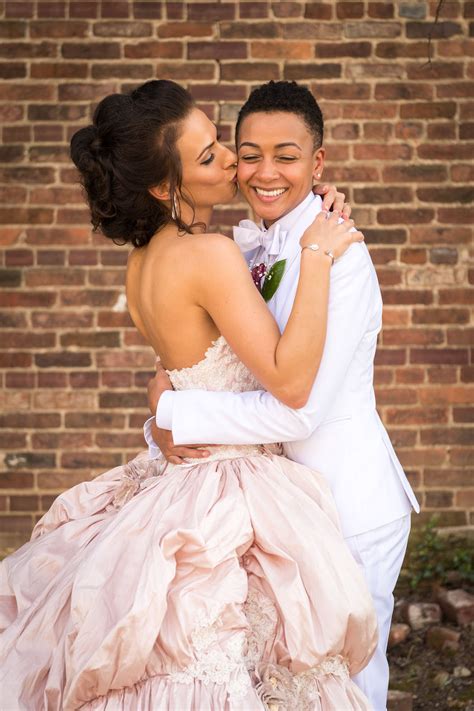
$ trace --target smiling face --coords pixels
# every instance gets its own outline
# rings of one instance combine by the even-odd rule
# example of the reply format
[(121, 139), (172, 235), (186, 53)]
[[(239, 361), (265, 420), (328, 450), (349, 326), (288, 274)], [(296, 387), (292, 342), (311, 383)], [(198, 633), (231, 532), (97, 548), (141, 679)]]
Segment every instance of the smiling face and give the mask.
[[(237, 192), (236, 177), (236, 157), (234, 153), (219, 142), (215, 126), (200, 109), (194, 108), (183, 122), (176, 145), (180, 156), (182, 167), (182, 193), (190, 197), (195, 206), (197, 217), (204, 210), (209, 210), (215, 205), (230, 202)], [(186, 205), (180, 201), (183, 215), (186, 209)]]
[(314, 138), (303, 119), (297, 114), (284, 111), (271, 112), (258, 112), (247, 115), (240, 126), (238, 140), (238, 165), (237, 174), (240, 190), (256, 214), (269, 226), (278, 219), (287, 214), (303, 201), (310, 191), (317, 174), (322, 174), (324, 162), (324, 149), (314, 146)]

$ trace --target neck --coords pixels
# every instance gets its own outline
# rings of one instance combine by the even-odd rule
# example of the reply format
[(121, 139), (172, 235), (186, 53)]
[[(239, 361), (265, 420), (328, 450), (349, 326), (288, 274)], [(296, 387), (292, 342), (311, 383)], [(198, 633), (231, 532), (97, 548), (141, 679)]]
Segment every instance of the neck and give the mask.
[(193, 228), (191, 232), (198, 232), (207, 231), (211, 221), (212, 213), (212, 207), (203, 207), (195, 206), (194, 212), (186, 203), (181, 202), (180, 205), (182, 221), (189, 225), (194, 224), (204, 224), (205, 226), (204, 230), (200, 227)]

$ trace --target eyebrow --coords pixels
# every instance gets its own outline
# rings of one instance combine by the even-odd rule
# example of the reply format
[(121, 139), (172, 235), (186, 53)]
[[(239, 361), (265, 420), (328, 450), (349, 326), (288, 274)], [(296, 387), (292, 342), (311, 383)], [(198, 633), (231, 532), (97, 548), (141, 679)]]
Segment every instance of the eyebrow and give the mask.
[(196, 161), (200, 161), (199, 160), (205, 152), (211, 148), (215, 143), (215, 141), (212, 141), (211, 143), (202, 150), (196, 159)]
[[(298, 148), (299, 150), (303, 150), (301, 148), (297, 143), (293, 142), (283, 142), (285, 143), (280, 143), (275, 145), (274, 147), (276, 148), (280, 148), (292, 146)], [(240, 148), (247, 146), (257, 148), (261, 147), (258, 144), (249, 142), (242, 142), (239, 147)]]

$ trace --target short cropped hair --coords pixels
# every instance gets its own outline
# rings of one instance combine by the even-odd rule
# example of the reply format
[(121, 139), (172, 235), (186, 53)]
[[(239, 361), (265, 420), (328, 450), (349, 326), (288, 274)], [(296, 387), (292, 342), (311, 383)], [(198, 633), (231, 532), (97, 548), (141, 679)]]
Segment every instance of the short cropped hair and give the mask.
[(321, 147), (323, 141), (324, 125), (321, 109), (310, 91), (304, 86), (292, 81), (276, 81), (272, 80), (254, 89), (238, 114), (235, 132), (236, 145), (238, 146), (239, 131), (244, 118), (253, 113), (261, 113), (286, 112), (298, 115), (302, 118), (313, 137), (315, 149)]

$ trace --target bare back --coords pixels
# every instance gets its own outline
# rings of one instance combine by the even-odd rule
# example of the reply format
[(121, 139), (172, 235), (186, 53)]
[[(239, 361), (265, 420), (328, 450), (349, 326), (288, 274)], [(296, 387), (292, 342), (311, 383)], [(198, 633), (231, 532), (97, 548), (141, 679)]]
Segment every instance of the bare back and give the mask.
[(209, 236), (205, 234), (178, 235), (175, 226), (169, 226), (156, 235), (147, 246), (133, 250), (128, 260), (126, 281), (128, 308), (135, 325), (160, 358), (165, 368), (170, 369), (186, 367), (200, 361), (211, 342), (218, 337), (219, 331), (209, 315), (196, 301), (194, 287), (198, 270), (206, 269), (202, 262), (203, 242)]

